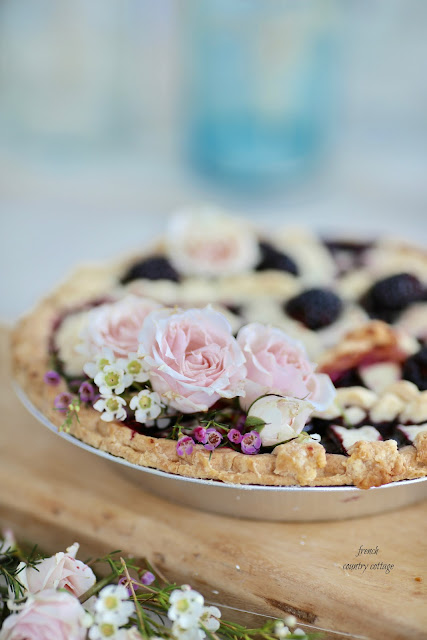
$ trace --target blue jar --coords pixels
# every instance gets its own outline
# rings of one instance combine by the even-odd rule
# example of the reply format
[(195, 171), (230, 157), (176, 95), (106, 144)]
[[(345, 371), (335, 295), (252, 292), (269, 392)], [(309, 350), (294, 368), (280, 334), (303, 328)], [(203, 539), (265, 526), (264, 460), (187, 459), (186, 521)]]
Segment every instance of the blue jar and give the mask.
[(188, 128), (187, 146), (192, 164), (200, 171), (224, 183), (246, 189), (288, 183), (308, 173), (323, 155), (330, 131), (332, 96), (331, 83), (335, 44), (335, 6), (332, 0), (195, 0), (191, 3), (188, 17), (187, 52), (188, 81), (185, 102), (187, 106)]

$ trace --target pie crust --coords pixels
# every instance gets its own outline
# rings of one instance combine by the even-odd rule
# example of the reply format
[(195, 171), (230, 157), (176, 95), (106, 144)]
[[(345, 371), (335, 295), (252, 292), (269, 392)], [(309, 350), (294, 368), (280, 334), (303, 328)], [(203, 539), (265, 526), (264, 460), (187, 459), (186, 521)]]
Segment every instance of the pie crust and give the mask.
[[(74, 420), (69, 431), (72, 435), (89, 445), (135, 464), (182, 476), (220, 481), (234, 484), (322, 486), (354, 485), (363, 489), (401, 480), (419, 478), (427, 475), (427, 433), (420, 433), (413, 444), (399, 448), (394, 440), (370, 442), (359, 441), (349, 449), (349, 456), (327, 453), (322, 445), (312, 440), (293, 440), (278, 446), (270, 453), (248, 455), (226, 448), (208, 452), (200, 445), (196, 445), (192, 453), (180, 456), (176, 453), (176, 441), (142, 435), (122, 423), (101, 421), (99, 413), (90, 407), (81, 406), (78, 422)], [(38, 410), (59, 428), (63, 421), (63, 415), (53, 408), (55, 395), (67, 389), (64, 381), (54, 388), (45, 384), (43, 375), (50, 368), (49, 346), (53, 328), (59, 317), (67, 310), (82, 306), (90, 300), (107, 298), (117, 285), (117, 280), (133, 259), (126, 258), (113, 264), (82, 266), (19, 322), (13, 333), (11, 343), (13, 375), (15, 380)], [(338, 360), (340, 364), (350, 358), (354, 360), (380, 342), (381, 348), (399, 350), (384, 323), (372, 323), (369, 330), (359, 330), (325, 354), (322, 363), (323, 371), (329, 371)], [(289, 289), (292, 296), (297, 286), (286, 274), (278, 273), (274, 291)], [(257, 287), (256, 282), (241, 278), (247, 287)], [(223, 285), (232, 288), (231, 279)], [(423, 408), (426, 404), (426, 398), (422, 396)]]

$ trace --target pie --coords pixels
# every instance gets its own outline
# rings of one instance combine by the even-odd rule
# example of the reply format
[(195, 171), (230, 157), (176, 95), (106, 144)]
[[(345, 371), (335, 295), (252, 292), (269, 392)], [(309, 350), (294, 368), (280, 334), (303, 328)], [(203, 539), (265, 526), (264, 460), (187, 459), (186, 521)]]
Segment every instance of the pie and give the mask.
[(284, 228), (267, 233), (211, 208), (178, 213), (162, 240), (149, 248), (100, 265), (82, 266), (20, 321), (12, 335), (13, 376), (31, 401), (54, 425), (90, 445), (135, 464), (179, 475), (239, 484), (321, 486), (354, 485), (362, 489), (427, 476), (427, 254), (423, 249), (394, 238), (366, 240), (326, 239), (308, 230)]

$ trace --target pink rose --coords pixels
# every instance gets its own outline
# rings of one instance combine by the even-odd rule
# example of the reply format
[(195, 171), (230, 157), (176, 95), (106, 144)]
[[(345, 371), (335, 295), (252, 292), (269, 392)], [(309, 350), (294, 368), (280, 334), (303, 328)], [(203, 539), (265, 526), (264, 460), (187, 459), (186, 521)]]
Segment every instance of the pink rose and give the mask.
[(87, 355), (92, 356), (100, 352), (104, 348), (110, 348), (116, 357), (125, 357), (129, 354), (138, 351), (138, 336), (147, 315), (154, 310), (159, 309), (160, 305), (155, 301), (133, 295), (129, 295), (113, 303), (106, 303), (94, 308), (89, 314), (88, 323), (82, 334), (84, 343), (81, 348)]
[(246, 357), (247, 376), (245, 386), (246, 395), (241, 401), (242, 410), (248, 410), (249, 406), (259, 397), (266, 394), (275, 394), (307, 400), (318, 410), (325, 410), (332, 402), (335, 395), (335, 389), (329, 376), (325, 374), (315, 374), (315, 364), (310, 362), (304, 347), (301, 343), (292, 339), (279, 329), (257, 323), (252, 323), (241, 328), (236, 339)]
[(60, 552), (51, 557), (45, 559), (36, 565), (36, 568), (30, 567), (26, 567), (24, 563), (21, 564), (22, 569), (19, 574), (19, 578), (30, 594), (35, 594), (47, 589), (66, 589), (77, 597), (79, 597), (95, 584), (96, 578), (91, 568), (75, 558), (79, 545), (75, 543), (65, 551), (66, 553)]
[(165, 309), (151, 313), (145, 320), (140, 336), (140, 355), (145, 357), (144, 361), (149, 373), (153, 388), (166, 400), (167, 404), (184, 413), (189, 413), (208, 410), (220, 397), (231, 398), (243, 394), (244, 379), (246, 374), (243, 354), (232, 333), (231, 327), (224, 316), (210, 307), (202, 309), (192, 309), (176, 312)]
[(198, 209), (179, 212), (174, 216), (167, 231), (166, 244), (169, 259), (179, 272), (189, 276), (223, 277), (243, 273), (254, 268), (260, 258), (257, 236), (247, 220), (231, 217), (212, 206), (205, 206)]
[(11, 615), (5, 619), (0, 634), (0, 640), (45, 640), (49, 639), (62, 640), (85, 640), (87, 630), (82, 623), (85, 615), (85, 611), (77, 598), (65, 592), (59, 592), (52, 589), (48, 589), (34, 596), (30, 596), (24, 606), (19, 613)]

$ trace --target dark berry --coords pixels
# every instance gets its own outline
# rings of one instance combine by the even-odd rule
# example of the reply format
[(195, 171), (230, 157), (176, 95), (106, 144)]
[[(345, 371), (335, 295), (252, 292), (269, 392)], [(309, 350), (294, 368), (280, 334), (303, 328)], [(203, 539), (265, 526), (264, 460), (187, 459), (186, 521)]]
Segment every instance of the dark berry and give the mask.
[(334, 381), (334, 386), (338, 388), (340, 387), (363, 386), (365, 386), (356, 368), (352, 368), (342, 373), (338, 379)]
[(243, 315), (243, 305), (227, 304), (224, 306), (232, 313), (239, 316), (242, 315)]
[(270, 270), (278, 270), (288, 272), (294, 275), (298, 275), (298, 268), (294, 261), (288, 256), (267, 242), (262, 241), (259, 244), (261, 255), (261, 259), (256, 268), (257, 271)]
[(416, 276), (406, 273), (401, 273), (383, 279), (375, 283), (362, 298), (361, 303), (371, 315), (385, 320), (391, 322), (397, 317), (398, 313), (411, 304), (422, 299), (423, 295), (423, 286)]
[(338, 296), (330, 290), (313, 288), (304, 292), (289, 300), (285, 305), (285, 311), (293, 318), (301, 322), (307, 327), (312, 330), (318, 330), (331, 324), (337, 319), (341, 312), (342, 308), (342, 303)]
[(403, 365), (402, 376), (403, 378), (412, 382), (422, 391), (427, 390), (427, 346), (423, 346), (418, 352), (408, 358)]
[(133, 265), (121, 279), (121, 284), (127, 284), (127, 283), (137, 279), (162, 280), (170, 280), (175, 282), (179, 282), (180, 278), (179, 274), (165, 257), (161, 256), (152, 256)]

